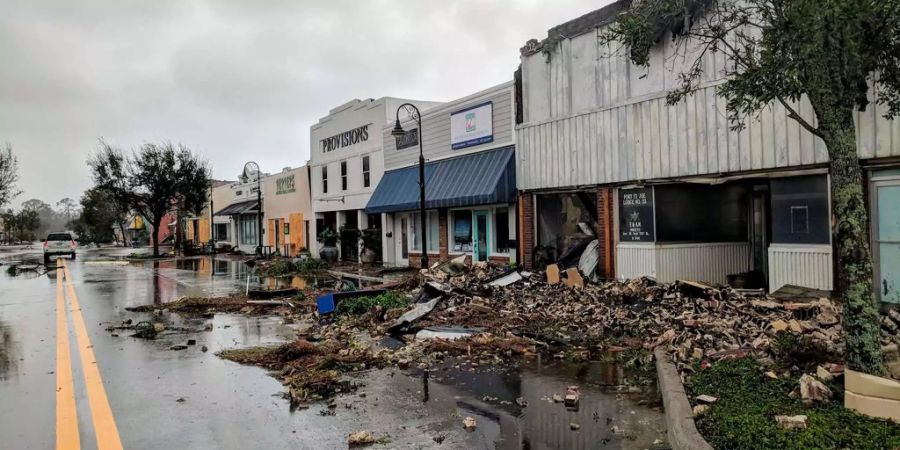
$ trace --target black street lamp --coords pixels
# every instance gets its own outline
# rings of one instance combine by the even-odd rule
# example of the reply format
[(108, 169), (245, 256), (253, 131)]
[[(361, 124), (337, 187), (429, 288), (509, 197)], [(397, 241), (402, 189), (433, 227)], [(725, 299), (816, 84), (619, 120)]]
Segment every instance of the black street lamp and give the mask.
[(428, 269), (427, 244), (427, 228), (426, 224), (427, 218), (425, 204), (426, 199), (425, 194), (425, 180), (424, 175), (425, 161), (423, 153), (422, 132), (422, 125), (420, 112), (416, 106), (410, 103), (404, 103), (398, 107), (396, 114), (396, 120), (395, 125), (391, 132), (392, 136), (397, 137), (402, 137), (406, 133), (401, 125), (399, 117), (400, 110), (405, 108), (410, 117), (416, 121), (418, 128), (416, 132), (420, 151), (419, 160), (419, 177), (420, 199), (419, 205), (420, 209), (420, 222), (422, 241), (422, 247), (421, 268)]
[[(261, 174), (259, 166), (256, 162), (250, 161), (244, 165), (244, 174), (245, 180), (249, 180), (249, 176), (251, 173), (255, 173), (257, 184), (257, 223), (258, 227), (257, 231), (258, 239), (257, 254), (262, 256), (262, 231), (263, 227), (262, 220), (261, 186)], [(255, 166), (255, 170), (251, 168)]]

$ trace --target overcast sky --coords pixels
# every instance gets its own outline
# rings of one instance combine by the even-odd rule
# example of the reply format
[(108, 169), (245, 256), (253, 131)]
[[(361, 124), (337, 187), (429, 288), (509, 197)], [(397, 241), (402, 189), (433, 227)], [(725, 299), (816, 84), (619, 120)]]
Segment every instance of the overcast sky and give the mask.
[(519, 60), (518, 49), (530, 38), (544, 38), (548, 28), (603, 6), (610, 0), (488, 0), (480, 1), (420, 0), (278, 0), (272, 1), (228, 0), (78, 1), (0, 0), (0, 142), (8, 141), (19, 158), (22, 194), (13, 204), (35, 197), (52, 204), (64, 196), (76, 199), (92, 184), (85, 162), (100, 138), (127, 149), (148, 141), (168, 140), (182, 143), (204, 155), (212, 163), (215, 178), (234, 179), (248, 159), (256, 159), (268, 173), (303, 164), (309, 158), (309, 127), (332, 108), (354, 98), (392, 96), (441, 101), (452, 100), (511, 79)]

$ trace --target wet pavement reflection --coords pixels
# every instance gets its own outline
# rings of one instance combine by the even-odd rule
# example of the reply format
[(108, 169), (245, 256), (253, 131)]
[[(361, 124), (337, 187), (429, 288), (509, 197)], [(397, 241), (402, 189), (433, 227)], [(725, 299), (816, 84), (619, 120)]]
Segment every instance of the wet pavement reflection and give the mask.
[[(531, 360), (516, 367), (475, 366), (450, 362), (434, 371), (387, 369), (369, 371), (356, 380), (363, 385), (357, 392), (338, 396), (334, 415), (320, 414), (328, 407), (318, 403), (292, 412), (281, 384), (262, 369), (222, 360), (214, 354), (222, 349), (279, 344), (293, 339), (308, 324), (285, 323), (282, 317), (217, 314), (211, 318), (190, 317), (172, 313), (131, 313), (125, 307), (171, 301), (183, 295), (224, 295), (246, 287), (247, 268), (241, 261), (205, 258), (147, 262), (123, 262), (115, 251), (85, 252), (69, 264), (97, 360), (125, 448), (347, 448), (347, 434), (365, 429), (391, 440), (384, 448), (433, 448), (442, 437), (440, 448), (509, 449), (647, 448), (666, 435), (658, 397), (652, 388), (635, 392), (620, 389), (626, 372), (616, 365), (596, 363), (569, 365)], [(54, 446), (55, 340), (55, 269), (43, 275), (13, 277), (0, 270), (0, 448), (48, 448)], [(161, 322), (170, 330), (151, 340), (130, 337), (131, 331), (106, 331), (107, 326), (127, 320)], [(92, 448), (94, 437), (80, 372), (76, 367), (76, 395), (83, 446)], [(581, 403), (576, 410), (551, 401), (553, 394), (563, 394), (572, 383), (581, 386)], [(300, 287), (317, 280), (288, 278), (262, 281), (271, 287)], [(475, 417), (478, 426), (472, 431), (462, 429), (462, 418)], [(515, 402), (521, 396), (528, 404), (524, 408)]]

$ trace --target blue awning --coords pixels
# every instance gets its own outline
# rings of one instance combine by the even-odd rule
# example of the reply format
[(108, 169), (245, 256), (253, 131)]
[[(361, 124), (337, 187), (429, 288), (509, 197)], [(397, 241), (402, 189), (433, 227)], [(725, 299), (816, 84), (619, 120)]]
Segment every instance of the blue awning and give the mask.
[[(514, 147), (508, 146), (496, 149), (428, 163), (425, 167), (426, 199), (425, 209), (473, 206), (477, 205), (511, 203), (515, 202), (516, 190)], [(366, 207), (366, 213), (382, 213), (414, 210), (419, 208), (418, 166), (386, 171)]]

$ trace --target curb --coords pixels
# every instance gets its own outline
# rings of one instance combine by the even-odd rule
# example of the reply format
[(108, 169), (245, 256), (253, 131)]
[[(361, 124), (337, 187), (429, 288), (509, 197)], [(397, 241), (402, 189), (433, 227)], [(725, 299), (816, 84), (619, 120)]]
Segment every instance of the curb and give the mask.
[(658, 347), (654, 350), (659, 388), (663, 401), (667, 430), (667, 436), (669, 443), (673, 450), (713, 450), (712, 446), (700, 435), (696, 428), (691, 407), (679, 374), (668, 353), (662, 347)]

